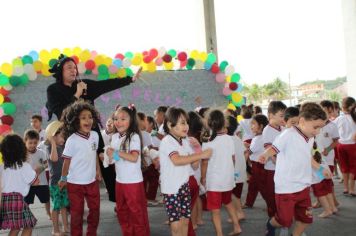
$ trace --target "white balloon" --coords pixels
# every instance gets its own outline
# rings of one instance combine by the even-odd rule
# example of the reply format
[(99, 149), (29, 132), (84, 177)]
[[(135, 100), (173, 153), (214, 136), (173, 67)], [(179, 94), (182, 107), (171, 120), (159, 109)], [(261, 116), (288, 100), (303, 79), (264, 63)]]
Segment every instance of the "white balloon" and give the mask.
[(4, 85), (4, 89), (8, 91), (12, 90), (13, 87), (9, 84), (5, 86)]
[(204, 67), (204, 62), (200, 60), (196, 60), (195, 63), (195, 68), (198, 69), (203, 69)]
[(37, 79), (37, 73), (34, 71), (28, 74), (29, 80), (33, 81)]
[(84, 74), (86, 70), (86, 68), (84, 62), (82, 62), (78, 64), (77, 67), (78, 71), (80, 74)]
[(233, 66), (232, 65), (228, 65), (225, 69), (225, 74), (228, 76), (234, 73), (235, 70)]
[(13, 70), (13, 75), (17, 76), (21, 76), (24, 72), (24, 70), (22, 66), (21, 67), (17, 66), (15, 66)]
[(166, 49), (164, 47), (160, 47), (158, 50), (158, 53), (159, 57), (163, 57), (166, 53)]
[(124, 62), (122, 63), (124, 68), (127, 68), (131, 66), (131, 59), (130, 58), (126, 58), (122, 61)]
[(31, 73), (35, 72), (35, 70), (32, 64), (25, 64), (23, 68), (24, 68), (24, 72), (27, 74), (31, 74)]

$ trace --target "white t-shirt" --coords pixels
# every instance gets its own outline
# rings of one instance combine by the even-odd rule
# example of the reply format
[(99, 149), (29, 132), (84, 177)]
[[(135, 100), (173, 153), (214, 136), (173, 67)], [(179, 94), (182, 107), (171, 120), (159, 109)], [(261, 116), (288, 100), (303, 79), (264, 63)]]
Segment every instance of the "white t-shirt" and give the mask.
[(207, 191), (214, 191), (221, 192), (228, 191), (232, 190), (235, 186), (234, 174), (235, 170), (234, 166), (233, 159), (235, 151), (234, 143), (230, 135), (224, 134), (218, 134), (215, 139), (207, 143), (203, 143), (203, 150), (210, 148), (213, 150), (211, 157), (208, 160), (208, 165), (206, 177), (206, 185)]
[(125, 160), (122, 158), (119, 159), (119, 161), (115, 161), (116, 179), (117, 183), (138, 183), (143, 181), (142, 173), (141, 168), (141, 141), (139, 135), (135, 133), (131, 137), (130, 142), (127, 142), (126, 147), (122, 147), (122, 142), (126, 139), (126, 135), (121, 135), (118, 133), (116, 133), (112, 136), (111, 147), (121, 152), (132, 153), (138, 153), (139, 155), (137, 160), (135, 163), (130, 161)]
[(151, 145), (152, 145), (152, 138), (150, 134), (149, 132), (148, 134), (148, 132), (144, 130), (142, 131), (141, 132), (143, 147), (147, 147)]
[(257, 162), (262, 153), (265, 151), (263, 143), (263, 139), (262, 135), (257, 135), (252, 139), (251, 144), (249, 148), (250, 155), (249, 157), (251, 161), (253, 161)]
[(339, 136), (338, 129), (335, 123), (328, 120), (325, 126), (321, 128), (320, 132), (316, 137), (316, 142), (322, 156), (325, 160), (327, 165), (334, 166), (334, 161), (335, 153), (333, 148), (326, 157), (322, 154), (323, 150), (330, 146), (330, 144), (334, 142), (334, 140), (340, 139), (339, 138)]
[(339, 134), (340, 136), (339, 143), (344, 144), (355, 144), (355, 142), (353, 139), (353, 138), (356, 133), (356, 124), (353, 120), (350, 114), (347, 114), (340, 116), (335, 120), (334, 121), (336, 124), (338, 128)]
[[(36, 170), (36, 168), (44, 164), (45, 161), (48, 161), (48, 157), (45, 151), (38, 149), (36, 149), (35, 153), (29, 153), (28, 156), (27, 161), (31, 166), (34, 169), (32, 170)], [(46, 176), (46, 172), (44, 171), (42, 171), (39, 175), (38, 177), (40, 182), (39, 181), (39, 185), (48, 185), (48, 182)]]
[(161, 193), (168, 194), (176, 194), (181, 186), (185, 183), (187, 183), (189, 179), (190, 164), (184, 165), (174, 165), (171, 159), (172, 155), (177, 154), (180, 156), (186, 156), (192, 154), (191, 151), (190, 145), (187, 139), (183, 139), (179, 141), (169, 134), (162, 139), (159, 149), (160, 165)]
[[(318, 177), (317, 172), (317, 170), (313, 169), (312, 170), (312, 184), (316, 184), (321, 182), (322, 180)], [(320, 164), (323, 168), (329, 170), (330, 172), (330, 169), (328, 165), (325, 161), (325, 160), (322, 159), (322, 163)]]
[(274, 178), (275, 186), (275, 193), (283, 194), (284, 193), (293, 193), (298, 192), (310, 186), (312, 182), (312, 167), (311, 163), (313, 142), (314, 142), (314, 138), (307, 138), (296, 126), (285, 130), (277, 137), (272, 146), (278, 154), (276, 160), (276, 166)]
[[(276, 138), (277, 137), (281, 134), (282, 130), (282, 127), (276, 128), (270, 125), (267, 125), (264, 129), (262, 134), (263, 138), (263, 144), (265, 148), (267, 148), (272, 145), (272, 144)], [(273, 159), (269, 159), (267, 163), (265, 163), (264, 168), (267, 170), (275, 170), (275, 163), (271, 160)]]
[(162, 135), (166, 135), (166, 134), (164, 130), (164, 124), (163, 123), (159, 126), (158, 133)]
[(235, 163), (234, 167), (235, 171), (234, 177), (235, 175), (235, 183), (243, 183), (247, 180), (246, 167), (246, 163), (244, 154), (245, 148), (245, 147), (241, 139), (235, 135), (230, 137), (233, 139), (235, 150)]
[(46, 135), (45, 130), (41, 129), (39, 133), (39, 140), (40, 142), (45, 141)]
[(245, 119), (241, 120), (237, 129), (237, 132), (241, 132), (242, 134), (242, 140), (245, 141), (254, 137), (254, 135), (251, 129), (251, 124), (252, 118), (248, 119)]
[(104, 146), (108, 146), (111, 142), (112, 135), (114, 134), (110, 133), (109, 135), (106, 131), (107, 130), (102, 130), (101, 133), (104, 143)]
[(1, 170), (2, 168), (2, 193), (8, 193), (15, 192), (20, 193), (24, 198), (28, 194), (30, 187), (37, 179), (36, 173), (32, 168), (30, 164), (26, 162), (25, 161), (20, 169), (17, 165), (17, 169), (7, 168), (5, 170), (3, 165), (0, 166)]
[(82, 184), (84, 185), (89, 184), (95, 181), (96, 171), (97, 151), (99, 139), (98, 133), (94, 131), (90, 131), (89, 137), (79, 133), (74, 133), (67, 139), (63, 153), (63, 158), (71, 160), (69, 168), (69, 172), (67, 178), (67, 182), (75, 184)]

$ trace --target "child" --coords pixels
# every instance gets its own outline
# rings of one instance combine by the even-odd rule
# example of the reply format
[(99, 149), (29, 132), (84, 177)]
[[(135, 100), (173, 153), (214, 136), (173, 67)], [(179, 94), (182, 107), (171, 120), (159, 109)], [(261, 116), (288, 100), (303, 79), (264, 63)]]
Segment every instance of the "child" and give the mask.
[(289, 107), (285, 110), (284, 117), (285, 127), (288, 128), (292, 128), (290, 127), (294, 126), (298, 125), (299, 119), (299, 109), (296, 107)]
[(35, 130), (27, 130), (24, 135), (24, 139), (28, 155), (27, 161), (37, 173), (39, 180), (39, 184), (35, 186), (31, 186), (28, 194), (24, 199), (26, 203), (30, 205), (34, 203), (34, 197), (37, 196), (41, 203), (45, 204), (45, 208), (49, 219), (51, 219), (50, 206), (50, 198), (48, 182), (46, 176), (45, 170), (48, 165), (48, 158), (46, 154), (43, 150), (37, 149), (39, 141), (39, 133)]
[(168, 107), (164, 106), (160, 106), (155, 110), (154, 114), (155, 116), (155, 120), (158, 126), (158, 133), (157, 131), (156, 135), (159, 140), (162, 140), (165, 135), (164, 129), (163, 127), (165, 116), (166, 110), (167, 112)]
[(114, 113), (114, 125), (117, 131), (112, 138), (111, 147), (107, 149), (106, 153), (115, 164), (116, 174), (116, 205), (118, 221), (119, 221), (123, 235), (150, 235), (147, 207), (144, 188), (143, 179), (141, 168), (141, 161), (142, 145), (140, 132), (136, 116), (136, 109), (132, 104), (127, 107), (122, 106)]
[(158, 150), (160, 143), (161, 140), (157, 138), (158, 127), (153, 117), (149, 116), (147, 116), (146, 119), (146, 131), (151, 134), (152, 148)]
[(207, 194), (207, 208), (212, 211), (212, 218), (216, 232), (216, 235), (221, 236), (223, 235), (222, 230), (220, 210), (223, 203), (225, 205), (230, 217), (232, 220), (234, 228), (232, 234), (237, 234), (241, 233), (241, 230), (237, 216), (236, 210), (233, 205), (231, 197), (232, 197), (232, 190), (235, 186), (234, 173), (234, 164), (235, 154), (234, 143), (230, 136), (226, 134), (224, 114), (218, 110), (214, 110), (209, 114), (208, 121), (208, 125), (212, 132), (212, 134), (209, 142), (203, 144), (203, 151), (210, 147), (213, 151), (211, 158), (202, 162), (202, 174), (201, 181), (204, 186), (206, 186)]
[(240, 124), (237, 130), (237, 135), (242, 139), (245, 144), (246, 147), (248, 147), (252, 140), (253, 136), (253, 134), (251, 130), (251, 122), (253, 114), (253, 110), (249, 106), (245, 106), (242, 110), (242, 114), (243, 120), (241, 120)]
[(71, 227), (70, 231), (72, 236), (83, 236), (83, 230), (84, 199), (86, 200), (89, 211), (87, 219), (88, 224), (87, 231), (87, 235), (96, 235), (100, 214), (100, 201), (99, 184), (97, 180), (101, 180), (97, 151), (99, 139), (98, 133), (90, 129), (100, 122), (99, 115), (93, 106), (83, 101), (79, 101), (74, 103), (66, 109), (63, 117), (65, 134), (69, 137), (66, 142), (62, 157), (64, 158), (62, 173), (59, 183), (60, 190), (67, 186), (68, 195), (70, 203)]
[(22, 235), (32, 235), (32, 229), (36, 224), (37, 220), (33, 215), (28, 205), (24, 200), (24, 198), (28, 193), (31, 185), (39, 184), (36, 173), (26, 161), (27, 149), (21, 137), (15, 134), (9, 134), (3, 139), (0, 147), (0, 151), (2, 154), (4, 164), (1, 168), (2, 176), (2, 188), (0, 212), (1, 223), (0, 228), (2, 230), (10, 229), (9, 235), (17, 235), (22, 229)]
[[(263, 142), (265, 149), (269, 148), (272, 144), (275, 139), (279, 136), (282, 131), (282, 127), (284, 124), (284, 113), (287, 107), (283, 102), (279, 101), (271, 101), (268, 107), (268, 117), (269, 123), (263, 131), (262, 135), (263, 139)], [(265, 198), (266, 196), (267, 210), (268, 216), (271, 217), (275, 215), (276, 209), (274, 193), (275, 194), (274, 180), (275, 166), (275, 156), (266, 162), (264, 166), (266, 176)]]
[(41, 125), (42, 127), (42, 116), (36, 114), (31, 117), (31, 127), (39, 133), (39, 140), (40, 142), (44, 141), (45, 137), (45, 130), (42, 130)]
[(114, 124), (113, 126), (113, 121), (112, 117), (109, 117), (106, 122), (105, 129), (101, 131), (102, 137), (103, 137), (104, 145), (106, 146), (110, 144), (111, 142), (111, 138), (113, 134), (115, 131)]
[(244, 146), (242, 141), (239, 137), (235, 135), (235, 131), (238, 125), (236, 118), (228, 115), (227, 120), (228, 125), (227, 128), (227, 134), (230, 135), (234, 142), (235, 152), (235, 166), (234, 164), (235, 170), (235, 187), (232, 191), (236, 198), (233, 198), (233, 202), (237, 210), (237, 216), (239, 220), (241, 220), (245, 219), (245, 215), (242, 208), (241, 199), (241, 195), (243, 187), (243, 185), (247, 178), (246, 169), (245, 147)]
[(259, 191), (264, 200), (266, 200), (265, 191), (265, 187), (266, 172), (263, 165), (257, 161), (259, 157), (264, 151), (264, 146), (262, 134), (263, 131), (268, 124), (268, 120), (266, 116), (260, 114), (253, 117), (251, 123), (251, 129), (254, 135), (254, 137), (249, 148), (250, 158), (252, 165), (252, 174), (249, 180), (248, 191), (246, 199), (245, 208), (252, 208)]
[(356, 142), (355, 138), (356, 132), (356, 119), (350, 114), (356, 103), (354, 98), (350, 97), (345, 97), (342, 102), (342, 108), (344, 115), (339, 117), (334, 121), (337, 125), (340, 137), (339, 142), (338, 148), (339, 156), (339, 162), (344, 181), (344, 194), (347, 195), (356, 196), (355, 187), (355, 180), (354, 180), (356, 173)]
[(312, 223), (311, 201), (309, 191), (312, 180), (312, 169), (317, 170), (318, 174), (330, 178), (332, 174), (312, 159), (311, 152), (314, 141), (313, 137), (319, 133), (321, 128), (325, 125), (326, 114), (318, 104), (314, 103), (306, 103), (301, 107), (299, 124), (286, 130), (274, 140), (273, 145), (266, 150), (261, 156), (259, 161), (265, 163), (268, 159), (277, 154), (275, 174), (274, 178), (275, 184), (276, 214), (267, 223), (267, 236), (275, 236), (275, 227), (290, 227), (293, 222), (293, 216), (296, 218), (296, 224), (292, 235), (301, 235), (307, 226)]
[(64, 233), (69, 233), (67, 210), (66, 208), (69, 206), (69, 201), (66, 188), (60, 189), (58, 185), (61, 175), (63, 163), (64, 160), (62, 156), (65, 141), (62, 133), (63, 122), (57, 121), (53, 121), (47, 126), (46, 131), (46, 138), (45, 145), (46, 149), (49, 154), (49, 159), (48, 164), (50, 172), (50, 184), (49, 182), (50, 195), (52, 202), (52, 220), (53, 228), (52, 235), (61, 235), (61, 231), (59, 228), (59, 213), (61, 214), (64, 231)]
[(189, 185), (188, 187), (190, 164), (192, 163), (205, 158), (209, 158), (211, 154), (211, 148), (198, 154), (192, 154), (193, 152), (190, 147), (187, 139), (186, 139), (189, 127), (187, 123), (188, 118), (186, 113), (183, 109), (172, 107), (168, 109), (168, 110), (165, 116), (164, 126), (164, 130), (167, 134), (162, 141), (159, 150), (161, 177), (161, 192), (163, 193), (166, 211), (168, 215), (172, 235), (177, 236), (186, 236), (188, 232), (188, 225), (191, 214), (191, 203)]

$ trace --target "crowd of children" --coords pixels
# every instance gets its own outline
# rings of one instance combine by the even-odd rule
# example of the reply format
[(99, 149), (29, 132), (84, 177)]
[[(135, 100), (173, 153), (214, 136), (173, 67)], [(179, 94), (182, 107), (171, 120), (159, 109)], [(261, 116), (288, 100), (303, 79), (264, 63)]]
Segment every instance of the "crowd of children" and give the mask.
[[(239, 235), (242, 231), (239, 221), (249, 218), (243, 208), (252, 208), (259, 192), (265, 201), (267, 214), (266, 235), (275, 235), (276, 228), (287, 230), (295, 222), (293, 236), (302, 235), (306, 227), (313, 222), (312, 208), (321, 206), (324, 210), (318, 217), (325, 218), (337, 213), (339, 204), (335, 197), (333, 182), (331, 178), (338, 164), (342, 173), (345, 196), (355, 196), (356, 156), (356, 103), (354, 98), (348, 97), (342, 100), (342, 115), (338, 111), (338, 107), (332, 102), (326, 100), (318, 103), (305, 103), (298, 107), (288, 107), (280, 101), (271, 101), (265, 116), (259, 106), (243, 106), (241, 110), (242, 120), (237, 123), (237, 111), (202, 108), (198, 111), (187, 112), (181, 108), (159, 106), (154, 113), (153, 117), (138, 111), (134, 104), (115, 107), (101, 134), (105, 144), (105, 155), (99, 159), (97, 152), (99, 141), (98, 133), (91, 129), (101, 121), (97, 111), (91, 104), (81, 101), (75, 102), (64, 110), (61, 121), (52, 121), (44, 131), (41, 127), (42, 118), (38, 114), (31, 118), (32, 129), (26, 131), (23, 138), (15, 134), (9, 134), (3, 140), (0, 147), (4, 162), (0, 170), (2, 178), (0, 217), (0, 229), (10, 229), (10, 235), (17, 235), (21, 229), (24, 235), (30, 235), (37, 220), (31, 212), (29, 205), (33, 204), (35, 196), (45, 205), (46, 212), (53, 223), (52, 235), (83, 235), (84, 201), (89, 209), (87, 235), (96, 235), (100, 217), (100, 201), (99, 182), (102, 178), (99, 163), (103, 162), (105, 168), (111, 168), (115, 176), (115, 193), (113, 197), (116, 203), (115, 210), (123, 235), (151, 235), (147, 206), (158, 206), (160, 202), (156, 199), (159, 186), (171, 231), (174, 236), (195, 235), (195, 230), (203, 225), (202, 214), (204, 208), (210, 211), (216, 235), (223, 236), (221, 211), (222, 204), (226, 207), (232, 227), (231, 235)], [(241, 203), (242, 188), (248, 182), (245, 204)], [(318, 201), (311, 204), (311, 192)], [(60, 214), (63, 227), (60, 228)], [(68, 209), (70, 217), (68, 222)]]

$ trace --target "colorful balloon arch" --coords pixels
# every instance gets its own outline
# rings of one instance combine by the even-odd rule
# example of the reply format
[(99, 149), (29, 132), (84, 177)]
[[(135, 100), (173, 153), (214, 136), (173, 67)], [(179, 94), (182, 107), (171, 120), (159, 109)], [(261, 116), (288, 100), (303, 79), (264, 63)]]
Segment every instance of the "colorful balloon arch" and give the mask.
[(61, 51), (58, 49), (36, 51), (32, 51), (21, 57), (16, 58), (10, 63), (3, 63), (0, 68), (0, 136), (3, 136), (12, 131), (11, 125), (13, 124), (14, 120), (13, 116), (16, 111), (16, 104), (8, 96), (13, 88), (19, 86), (25, 86), (31, 81), (37, 80), (37, 75), (50, 76), (49, 69), (52, 65), (56, 63), (58, 56), (62, 53), (73, 58), (77, 62), (79, 74), (92, 74), (97, 75), (97, 80), (102, 80), (110, 78), (121, 78), (133, 75), (132, 68), (142, 66), (144, 71), (150, 72), (154, 72), (159, 69), (172, 70), (181, 70), (204, 69), (216, 74), (216, 82), (225, 84), (222, 90), (222, 93), (228, 101), (228, 108), (234, 110), (243, 103), (243, 98), (241, 94), (242, 86), (240, 82), (240, 75), (236, 73), (234, 67), (226, 61), (222, 61), (218, 65), (216, 57), (213, 53), (200, 52), (195, 50), (189, 52), (179, 51), (173, 49), (167, 50), (163, 48), (157, 49), (154, 48), (146, 51), (137, 53), (127, 52), (125, 54), (117, 53), (114, 58), (95, 52), (97, 51), (84, 50), (78, 47), (72, 49), (66, 48)]

